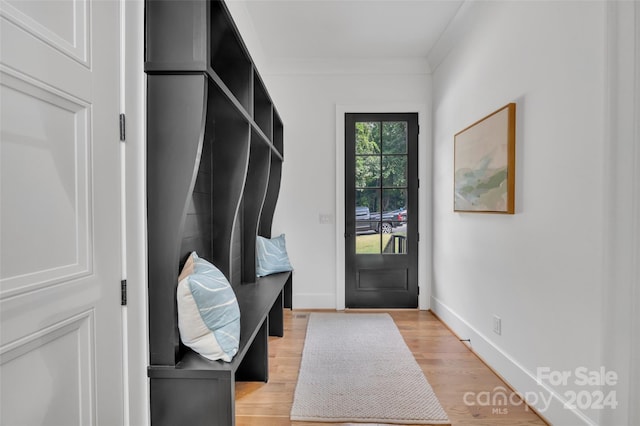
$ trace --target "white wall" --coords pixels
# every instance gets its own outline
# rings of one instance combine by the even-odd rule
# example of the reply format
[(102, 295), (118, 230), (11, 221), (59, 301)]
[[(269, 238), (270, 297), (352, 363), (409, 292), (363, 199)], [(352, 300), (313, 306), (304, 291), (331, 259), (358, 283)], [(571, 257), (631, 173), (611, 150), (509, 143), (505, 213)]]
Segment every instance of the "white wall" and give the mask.
[[(576, 386), (575, 368), (582, 367), (596, 371), (603, 363), (603, 353), (616, 350), (602, 348), (607, 332), (602, 320), (607, 310), (602, 298), (610, 286), (604, 248), (609, 245), (605, 232), (611, 225), (607, 204), (611, 199), (606, 173), (612, 171), (605, 154), (609, 148), (607, 113), (607, 8), (604, 2), (487, 2), (478, 6), (473, 24), (433, 74), (434, 176), (434, 280), (432, 307), (462, 338), (470, 338), (473, 349), (522, 393), (530, 392), (533, 404), (556, 424), (598, 423), (609, 414), (586, 407), (575, 412), (561, 407), (568, 391), (619, 391), (620, 412), (629, 412), (623, 387)], [(516, 214), (512, 216), (453, 213), (453, 134), (509, 102), (517, 102)], [(535, 383), (539, 366), (573, 373), (565, 386)], [(502, 317), (502, 336), (492, 333), (493, 314)], [(540, 398), (554, 396), (548, 410)], [(606, 368), (624, 374), (617, 364), (607, 364)]]
[[(391, 111), (397, 104), (419, 104), (424, 105), (428, 103), (429, 79), (426, 74), (304, 74), (273, 74), (265, 76), (266, 84), (285, 123), (285, 161), (283, 167), (282, 185), (273, 226), (273, 233), (284, 232), (287, 236), (287, 247), (294, 269), (294, 307), (299, 308), (336, 308), (336, 227), (338, 222), (343, 220), (342, 212), (336, 212), (336, 172), (342, 168), (336, 164), (336, 105), (370, 105), (378, 110), (381, 105), (388, 105)], [(331, 224), (320, 224), (320, 215), (331, 215)]]
[[(388, 112), (396, 112), (408, 105), (421, 107), (408, 112), (420, 112), (419, 119), (424, 128), (430, 123), (431, 85), (426, 58), (399, 58), (378, 60), (356, 58), (349, 60), (294, 60), (281, 58), (276, 60), (267, 56), (243, 2), (227, 1), (227, 5), (284, 123), (285, 161), (283, 165), (282, 184), (274, 218), (272, 234), (285, 233), (287, 238), (287, 248), (294, 270), (293, 302), (295, 308), (344, 308), (344, 295), (337, 294), (341, 269), (336, 257), (340, 257), (336, 238), (343, 216), (336, 201), (336, 173), (342, 173), (342, 165), (336, 165), (336, 111), (367, 112), (363, 108), (371, 107), (369, 112), (382, 112), (388, 106)], [(427, 293), (430, 285), (430, 257), (421, 259), (419, 267), (419, 284), (422, 290), (420, 306), (425, 309), (428, 305)], [(423, 183), (429, 183), (430, 146), (420, 147), (419, 173)], [(419, 203), (426, 219), (431, 206), (427, 186), (420, 188)], [(420, 136), (419, 144), (430, 145), (430, 134), (428, 130)], [(420, 224), (421, 235), (429, 235), (429, 221), (423, 220)], [(422, 238), (420, 250), (424, 255), (431, 250)], [(329, 218), (329, 223), (320, 223), (320, 215)]]
[[(295, 308), (344, 308), (344, 295), (336, 295), (336, 275), (341, 272), (336, 260), (337, 232), (343, 219), (343, 212), (336, 208), (336, 173), (342, 173), (342, 165), (336, 165), (336, 112), (343, 109), (352, 112), (383, 112), (387, 106), (389, 112), (397, 112), (406, 106), (419, 107), (407, 112), (418, 112), (421, 125), (426, 128), (430, 122), (431, 87), (427, 61), (423, 58), (401, 58), (377, 60), (355, 58), (351, 60), (275, 60), (265, 55), (260, 39), (242, 2), (227, 1), (227, 5), (284, 123), (284, 161), (281, 187), (272, 230), (272, 234), (286, 233), (288, 253), (294, 269), (293, 303)], [(420, 150), (419, 169), (422, 182), (428, 184), (420, 188), (419, 203), (423, 218), (429, 218), (430, 203), (428, 199), (430, 146), (422, 146)], [(419, 265), (419, 284), (422, 290), (420, 304), (422, 308), (428, 307), (427, 295), (430, 283), (430, 248), (422, 237), (420, 253), (425, 254)], [(430, 220), (421, 220), (420, 234), (428, 237)], [(428, 130), (421, 133), (419, 144), (430, 145), (430, 135)], [(320, 223), (320, 215), (330, 218), (329, 223)]]
[[(428, 59), (442, 62), (432, 76), (405, 75), (383, 72), (371, 73), (360, 63), (357, 72), (331, 72), (332, 64), (316, 63), (315, 72), (282, 73), (287, 64), (271, 67), (245, 11), (230, 4), (234, 16), (285, 122), (286, 157), (283, 184), (273, 231), (286, 233), (295, 271), (295, 307), (335, 307), (335, 224), (320, 225), (319, 214), (335, 214), (335, 105), (426, 102), (430, 107), (433, 87), (433, 198), (422, 212), (424, 218), (433, 202), (434, 264), (432, 309), (462, 337), (471, 337), (473, 348), (520, 392), (530, 392), (531, 401), (541, 411), (550, 396), (552, 402), (543, 415), (557, 424), (637, 424), (639, 411), (628, 406), (638, 398), (638, 332), (639, 302), (637, 254), (640, 247), (638, 232), (638, 155), (640, 74), (640, 6), (631, 2), (466, 2)], [(512, 100), (518, 104), (516, 212), (514, 216), (460, 214), (452, 213), (452, 146), (454, 133)], [(562, 407), (566, 390), (593, 392), (593, 387), (578, 389), (571, 378), (567, 387), (536, 384), (537, 367), (574, 373), (577, 366), (595, 370), (601, 366), (636, 379), (621, 379), (617, 388), (604, 387), (594, 390), (616, 391), (620, 405), (617, 410), (568, 410)], [(491, 331), (493, 313), (503, 317), (501, 337)], [(630, 361), (631, 343), (635, 344), (635, 365)], [(635, 102), (630, 89), (636, 85)]]

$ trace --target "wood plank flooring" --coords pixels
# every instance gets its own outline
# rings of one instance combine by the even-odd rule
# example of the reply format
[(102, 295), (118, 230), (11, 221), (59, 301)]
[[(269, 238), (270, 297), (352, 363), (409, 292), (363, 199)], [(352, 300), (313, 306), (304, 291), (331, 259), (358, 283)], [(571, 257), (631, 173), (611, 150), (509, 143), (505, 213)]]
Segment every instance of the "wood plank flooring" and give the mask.
[[(465, 404), (464, 396), (466, 392), (492, 392), (498, 387), (503, 387), (508, 396), (511, 392), (504, 382), (482, 362), (430, 312), (414, 310), (392, 310), (387, 312), (391, 315), (449, 417), (453, 426), (525, 426), (546, 424), (542, 419), (524, 405), (472, 406)], [(269, 337), (269, 383), (236, 382), (236, 426), (327, 426), (331, 423), (292, 422), (289, 418), (306, 332), (308, 318), (310, 311), (286, 311), (285, 312), (285, 338)], [(356, 313), (365, 311), (346, 311)]]

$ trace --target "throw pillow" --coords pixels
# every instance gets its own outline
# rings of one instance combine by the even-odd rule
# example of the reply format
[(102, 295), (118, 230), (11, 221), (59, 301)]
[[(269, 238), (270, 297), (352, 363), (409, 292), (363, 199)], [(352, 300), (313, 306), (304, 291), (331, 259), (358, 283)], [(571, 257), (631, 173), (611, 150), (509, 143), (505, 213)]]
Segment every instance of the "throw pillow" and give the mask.
[(283, 234), (275, 238), (270, 239), (258, 236), (256, 244), (256, 276), (261, 277), (280, 272), (291, 271), (292, 267), (290, 263), (286, 249), (285, 239), (285, 235)]
[(189, 257), (183, 268), (177, 290), (178, 324), (181, 339), (184, 344), (207, 359), (230, 362), (238, 351), (240, 334), (240, 312), (237, 300), (233, 289), (224, 275), (219, 269), (204, 259), (199, 258), (194, 251)]

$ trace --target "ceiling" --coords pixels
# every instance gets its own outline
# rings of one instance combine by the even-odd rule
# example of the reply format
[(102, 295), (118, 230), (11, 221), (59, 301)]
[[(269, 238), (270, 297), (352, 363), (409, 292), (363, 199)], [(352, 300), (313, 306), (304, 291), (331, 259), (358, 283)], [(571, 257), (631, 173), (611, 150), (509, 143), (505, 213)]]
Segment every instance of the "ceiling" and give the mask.
[(241, 0), (251, 21), (263, 52), (272, 61), (372, 60), (425, 59), (463, 4), (465, 0)]

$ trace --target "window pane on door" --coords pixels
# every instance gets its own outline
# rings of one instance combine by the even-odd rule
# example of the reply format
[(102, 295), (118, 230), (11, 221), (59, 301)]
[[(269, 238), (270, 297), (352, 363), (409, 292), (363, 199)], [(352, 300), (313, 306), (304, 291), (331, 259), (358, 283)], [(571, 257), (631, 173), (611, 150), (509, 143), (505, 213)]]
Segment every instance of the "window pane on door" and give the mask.
[(382, 127), (382, 154), (407, 154), (407, 122), (383, 122)]
[(385, 212), (390, 212), (406, 208), (406, 189), (383, 189), (382, 204)]
[(407, 187), (407, 155), (382, 155), (382, 187)]
[(355, 210), (356, 238), (355, 250), (357, 254), (380, 254), (382, 249), (380, 235), (378, 232), (380, 225), (380, 209), (381, 193), (380, 189), (356, 189), (356, 206)]
[(355, 128), (356, 136), (355, 141), (356, 155), (370, 154), (380, 154), (381, 150), (381, 122), (355, 122)]
[(357, 188), (378, 187), (380, 186), (380, 157), (377, 155), (373, 156), (369, 155), (357, 155), (355, 159), (355, 185)]
[(369, 212), (378, 212), (380, 208), (381, 191), (378, 189), (356, 189), (356, 211), (360, 207), (366, 207)]
[(383, 233), (390, 229), (390, 235), (388, 235), (388, 240), (382, 240), (382, 253), (387, 254), (407, 254), (407, 248), (407, 189), (383, 189), (382, 205), (385, 206), (385, 212), (383, 216), (381, 229)]

